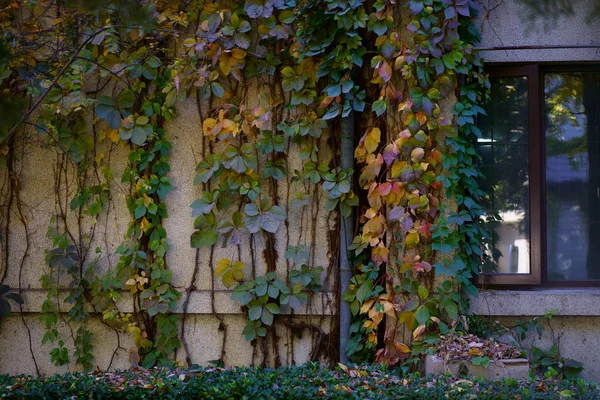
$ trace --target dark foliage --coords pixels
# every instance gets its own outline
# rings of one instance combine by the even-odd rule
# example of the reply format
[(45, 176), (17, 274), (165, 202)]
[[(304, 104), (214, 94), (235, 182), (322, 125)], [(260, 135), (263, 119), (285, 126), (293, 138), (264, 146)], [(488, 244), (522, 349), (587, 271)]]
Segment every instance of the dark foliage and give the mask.
[(275, 369), (243, 368), (228, 369), (216, 368), (203, 368), (188, 370), (140, 370), (124, 372), (56, 375), (46, 378), (0, 376), (0, 399), (63, 399), (67, 398), (88, 399), (301, 399), (459, 399), (551, 399), (560, 398), (583, 399), (600, 399), (600, 390), (596, 385), (582, 381), (540, 380), (521, 382), (510, 380), (493, 381), (460, 379), (446, 376), (439, 377), (399, 376), (394, 372), (380, 367), (323, 369), (314, 362), (301, 366)]

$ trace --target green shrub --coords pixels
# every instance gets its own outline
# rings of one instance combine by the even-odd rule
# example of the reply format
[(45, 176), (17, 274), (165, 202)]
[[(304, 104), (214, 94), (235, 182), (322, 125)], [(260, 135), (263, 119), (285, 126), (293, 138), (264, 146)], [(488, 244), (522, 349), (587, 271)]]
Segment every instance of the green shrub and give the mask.
[(0, 398), (5, 399), (232, 399), (394, 399), (554, 399), (559, 398), (600, 399), (600, 390), (596, 385), (582, 380), (568, 381), (550, 379), (521, 382), (510, 380), (493, 381), (460, 379), (447, 376), (438, 377), (413, 375), (399, 376), (396, 372), (377, 367), (325, 369), (314, 363), (299, 366), (274, 369), (264, 368), (204, 368), (189, 370), (174, 370), (160, 369), (101, 373), (57, 375), (45, 378), (0, 375)]

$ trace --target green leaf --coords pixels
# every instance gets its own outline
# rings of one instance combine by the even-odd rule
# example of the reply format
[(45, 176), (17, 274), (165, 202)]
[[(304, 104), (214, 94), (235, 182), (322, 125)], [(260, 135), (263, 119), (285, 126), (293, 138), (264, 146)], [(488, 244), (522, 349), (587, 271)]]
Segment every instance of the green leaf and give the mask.
[(250, 320), (255, 321), (261, 318), (261, 316), (263, 312), (263, 307), (260, 305), (256, 305), (249, 307), (248, 312), (248, 313)]
[(118, 104), (119, 108), (124, 109), (130, 108), (134, 106), (136, 98), (135, 99), (135, 95), (130, 89), (126, 89), (120, 92), (118, 99)]
[(278, 305), (274, 303), (269, 303), (265, 305), (265, 308), (271, 312), (272, 314), (276, 315), (280, 313), (280, 309)]
[(10, 304), (4, 299), (4, 298), (0, 297), (0, 318), (4, 318), (6, 317), (10, 314), (11, 310)]
[(219, 98), (223, 98), (225, 94), (225, 91), (222, 85), (216, 82), (212, 82), (214, 83), (211, 83), (211, 90), (214, 95)]
[(272, 313), (267, 309), (265, 308), (262, 313), (261, 317), (261, 321), (266, 325), (271, 326), (273, 323), (274, 318)]
[(98, 99), (98, 103), (96, 106), (96, 113), (98, 117), (105, 120), (108, 125), (111, 129), (118, 129), (121, 125), (121, 115), (118, 109), (117, 109), (115, 101), (111, 98), (107, 96), (100, 96)]
[(304, 305), (308, 303), (308, 297), (306, 293), (297, 293), (290, 297), (289, 305), (292, 309), (297, 310)]
[(249, 341), (256, 339), (257, 334), (257, 330), (254, 321), (248, 320), (242, 332), (243, 335), (246, 340)]
[(429, 310), (424, 305), (420, 305), (417, 309), (415, 316), (419, 325), (420, 325), (424, 324), (429, 320), (430, 316)]
[(193, 248), (210, 247), (217, 243), (219, 237), (217, 232), (216, 232), (215, 228), (208, 227), (194, 232), (191, 236), (191, 245)]

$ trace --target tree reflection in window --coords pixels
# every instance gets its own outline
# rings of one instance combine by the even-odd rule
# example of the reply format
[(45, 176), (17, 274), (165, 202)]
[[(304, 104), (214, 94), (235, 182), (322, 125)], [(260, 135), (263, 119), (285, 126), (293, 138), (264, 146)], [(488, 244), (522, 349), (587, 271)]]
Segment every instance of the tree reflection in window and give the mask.
[(544, 117), (546, 148), (546, 231), (548, 280), (587, 280), (600, 279), (600, 80), (600, 72), (565, 72), (563, 73), (546, 73), (544, 77), (545, 99)]
[(481, 183), (488, 196), (483, 205), (486, 211), (486, 221), (491, 237), (488, 253), (492, 256), (484, 267), (484, 273), (530, 273), (529, 184), (528, 171), (529, 167), (528, 84), (527, 77), (504, 77), (491, 80), (491, 97), (486, 107), (487, 116), (481, 118), (479, 125), (482, 133), (478, 141), (478, 154), (482, 157), (480, 168), (485, 177)]

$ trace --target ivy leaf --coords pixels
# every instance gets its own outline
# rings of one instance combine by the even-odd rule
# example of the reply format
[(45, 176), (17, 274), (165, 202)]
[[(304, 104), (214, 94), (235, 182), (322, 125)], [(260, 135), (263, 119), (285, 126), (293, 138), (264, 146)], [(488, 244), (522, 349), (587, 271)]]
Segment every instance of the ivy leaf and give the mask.
[(458, 272), (466, 268), (466, 266), (463, 261), (459, 258), (455, 257), (452, 261), (447, 264), (440, 262), (435, 263), (433, 266), (435, 269), (436, 275), (443, 275), (452, 277), (456, 276)]
[(258, 304), (250, 307), (249, 306), (248, 313), (249, 318), (251, 321), (255, 321), (260, 319), (263, 312), (263, 309), (262, 305)]
[(272, 313), (266, 308), (264, 308), (263, 307), (261, 316), (260, 318), (262, 323), (263, 323), (268, 326), (271, 326), (273, 323), (274, 318)]
[(378, 128), (372, 128), (366, 135), (364, 141), (365, 146), (369, 154), (374, 153), (377, 148), (380, 142), (381, 138), (381, 130)]
[(451, 53), (447, 53), (442, 56), (442, 60), (445, 66), (449, 69), (455, 69), (456, 67), (456, 63), (452, 54)]
[(405, 241), (406, 245), (408, 248), (412, 248), (416, 247), (419, 243), (420, 241), (420, 237), (418, 233), (414, 232), (407, 234)]
[(246, 226), (251, 233), (257, 233), (261, 229), (274, 234), (278, 229), (282, 221), (284, 221), (286, 217), (285, 212), (280, 206), (272, 206), (270, 200), (264, 198), (259, 204), (253, 203), (246, 204), (244, 211), (246, 215), (245, 220)]
[(191, 245), (193, 248), (210, 247), (217, 243), (219, 236), (216, 231), (213, 214), (209, 214), (207, 215), (202, 215), (197, 218), (194, 223), (194, 226), (197, 230), (192, 234), (191, 239)]
[(430, 315), (429, 311), (426, 306), (422, 305), (418, 307), (416, 311), (415, 316), (419, 325), (424, 324), (429, 320), (430, 316)]
[(294, 264), (299, 265), (306, 263), (308, 259), (309, 254), (306, 248), (307, 247), (303, 245), (297, 246), (289, 245), (285, 253), (285, 257), (293, 262)]
[(265, 309), (269, 311), (271, 314), (276, 315), (280, 313), (280, 309), (278, 305), (274, 303), (268, 303), (265, 305)]
[(377, 116), (381, 116), (388, 108), (389, 104), (387, 100), (382, 98), (375, 101), (372, 105), (372, 111), (376, 113)]
[(194, 185), (197, 185), (201, 183), (205, 183), (209, 181), (212, 176), (220, 170), (222, 156), (218, 154), (212, 155), (208, 154), (205, 160), (201, 161), (196, 168), (196, 175), (194, 181)]
[(11, 312), (11, 307), (10, 305), (4, 298), (0, 297), (0, 318), (4, 318), (8, 316)]
[(223, 98), (225, 94), (225, 90), (222, 85), (216, 82), (214, 82), (210, 85), (212, 93), (217, 97), (219, 98)]
[(134, 119), (135, 118), (131, 115), (124, 120), (119, 132), (122, 140), (131, 140), (135, 144), (139, 146), (143, 145), (148, 137), (153, 134), (153, 127), (149, 123), (149, 119), (145, 116), (140, 116)]
[(392, 76), (392, 69), (389, 63), (385, 61), (382, 61), (382, 63), (378, 70), (379, 75), (383, 80), (385, 82), (389, 82)]
[(246, 305), (252, 301), (254, 299), (253, 298), (252, 294), (248, 291), (252, 288), (248, 285), (238, 285), (234, 290), (231, 296), (232, 300), (238, 301), (243, 304), (241, 305)]
[(98, 103), (96, 106), (96, 113), (98, 117), (103, 119), (107, 122), (108, 126), (112, 129), (118, 129), (121, 125), (121, 115), (116, 105), (115, 101), (111, 98), (107, 96), (100, 96), (98, 99)]
[(267, 161), (264, 166), (263, 173), (266, 178), (272, 178), (276, 180), (280, 180), (284, 178), (286, 173), (285, 166), (285, 161), (281, 159), (274, 161)]
[(234, 37), (234, 42), (237, 47), (247, 50), (249, 48), (250, 44), (250, 40), (248, 36), (246, 34), (242, 33), (236, 33)]
[(203, 191), (201, 197), (197, 199), (191, 204), (192, 212), (192, 216), (196, 217), (200, 215), (207, 214), (211, 213), (216, 204), (219, 197), (219, 192), (217, 189), (215, 192)]
[(419, 1), (411, 1), (409, 4), (409, 6), (410, 10), (413, 15), (420, 13), (424, 9), (424, 5), (423, 2)]
[(120, 109), (127, 109), (133, 107), (135, 103), (136, 98), (134, 93), (130, 90), (126, 89), (120, 92), (118, 99), (118, 105)]
[(286, 304), (290, 306), (293, 310), (297, 310), (308, 302), (308, 296), (304, 293), (302, 293), (302, 285), (295, 285), (289, 293), (285, 293), (281, 295), (281, 304)]
[(232, 263), (228, 258), (219, 260), (215, 269), (215, 275), (218, 277), (222, 277), (222, 281), (224, 285), (228, 288), (232, 287), (236, 283), (243, 281), (244, 277), (244, 271), (245, 265), (243, 262), (239, 261)]

